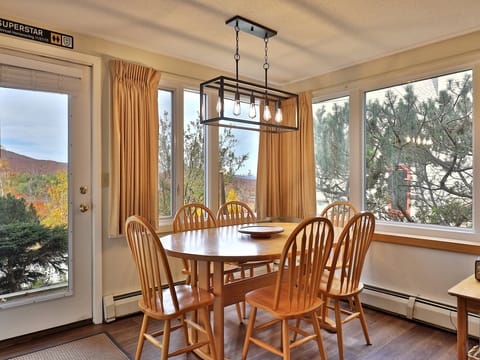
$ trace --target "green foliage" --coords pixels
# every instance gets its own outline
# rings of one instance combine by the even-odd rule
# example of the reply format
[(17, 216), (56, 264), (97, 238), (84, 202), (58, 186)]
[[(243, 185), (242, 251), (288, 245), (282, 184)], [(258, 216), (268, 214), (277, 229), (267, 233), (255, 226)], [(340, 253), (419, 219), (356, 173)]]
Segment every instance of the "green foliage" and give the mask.
[(236, 173), (244, 164), (248, 159), (248, 154), (241, 154), (237, 156), (234, 150), (238, 144), (238, 140), (233, 133), (231, 128), (224, 128), (220, 131), (219, 148), (219, 166), (222, 171), (223, 169), (224, 179), (224, 185), (226, 186), (230, 184), (233, 177)]
[(315, 113), (314, 123), (316, 174), (316, 189), (322, 193), (325, 197), (324, 201), (328, 203), (337, 200), (348, 200), (349, 183), (349, 105), (347, 101), (342, 107), (342, 105), (334, 104), (331, 111), (327, 111), (325, 106), (321, 106)]
[[(385, 92), (383, 99), (374, 93), (365, 103), (365, 193), (366, 208), (374, 213), (378, 219), (456, 227), (472, 227), (472, 183), (473, 179), (472, 114), (472, 84), (471, 71), (466, 71), (460, 80), (451, 75), (445, 89), (438, 92), (437, 96), (427, 97), (425, 93), (415, 93), (413, 85), (394, 87)], [(345, 142), (348, 125), (348, 104), (327, 113), (323, 107), (316, 114), (318, 121), (315, 134), (317, 179), (317, 189), (324, 192), (329, 201), (339, 200), (348, 196), (348, 146)], [(439, 78), (424, 81), (424, 86), (438, 86)], [(398, 178), (400, 169), (403, 175)]]
[(39, 223), (36, 212), (34, 208), (31, 204), (27, 205), (24, 198), (16, 199), (12, 194), (8, 194), (4, 197), (0, 197), (0, 226), (11, 224), (20, 223)]
[(196, 119), (189, 122), (184, 130), (184, 203), (189, 203), (193, 202), (204, 203), (204, 187), (205, 165), (205, 154), (204, 131), (203, 127), (199, 122), (199, 118)]
[(158, 166), (159, 202), (159, 216), (168, 216), (172, 215), (171, 211), (172, 193), (171, 195), (172, 177), (172, 132), (171, 121), (168, 117), (168, 112), (164, 111), (163, 116), (159, 116), (159, 149)]
[(46, 268), (51, 269), (55, 272), (61, 274), (65, 273), (68, 249), (68, 231), (66, 225), (51, 227), (41, 225), (32, 206), (27, 205), (24, 199), (17, 199), (10, 195), (0, 198), (0, 294), (5, 294), (31, 288), (40, 282), (44, 285), (48, 284), (49, 278), (46, 273)]
[[(196, 119), (189, 122), (185, 125), (184, 132), (184, 203), (195, 202), (204, 203), (205, 159), (205, 149), (204, 126), (199, 123), (199, 115)], [(159, 215), (167, 216), (171, 214), (172, 158), (171, 121), (168, 117), (168, 113), (164, 112), (163, 116), (160, 116), (159, 123), (160, 130), (159, 135)], [(224, 177), (225, 185), (230, 184), (232, 178), (248, 159), (248, 154), (243, 154), (237, 155), (234, 151), (238, 142), (231, 129), (226, 128), (220, 131), (219, 150), (220, 167), (224, 172)]]

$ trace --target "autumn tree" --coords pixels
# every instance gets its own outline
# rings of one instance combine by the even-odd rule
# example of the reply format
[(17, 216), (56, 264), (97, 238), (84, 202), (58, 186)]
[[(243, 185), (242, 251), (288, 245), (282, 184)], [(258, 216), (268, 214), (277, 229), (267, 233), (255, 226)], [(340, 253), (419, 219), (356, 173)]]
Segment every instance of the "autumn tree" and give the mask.
[(68, 224), (68, 176), (67, 171), (58, 171), (55, 177), (51, 178), (47, 191), (48, 195), (48, 200), (45, 205), (45, 215), (42, 219), (41, 223), (46, 226), (51, 226), (64, 225)]

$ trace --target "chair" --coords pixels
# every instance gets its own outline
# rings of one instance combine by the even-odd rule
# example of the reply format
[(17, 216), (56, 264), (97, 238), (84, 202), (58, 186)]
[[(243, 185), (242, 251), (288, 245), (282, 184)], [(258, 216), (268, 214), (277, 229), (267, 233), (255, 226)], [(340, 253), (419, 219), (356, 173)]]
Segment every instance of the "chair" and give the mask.
[(354, 206), (350, 203), (343, 201), (338, 201), (331, 203), (324, 208), (319, 216), (327, 217), (332, 223), (333, 227), (344, 227), (350, 218), (357, 213), (357, 211)]
[[(216, 359), (215, 343), (210, 322), (209, 307), (214, 303), (214, 295), (207, 291), (187, 285), (174, 285), (167, 257), (159, 238), (150, 224), (142, 217), (133, 215), (126, 220), (126, 236), (137, 270), (141, 286), (142, 297), (139, 301), (139, 307), (144, 314), (139, 337), (135, 359), (140, 359), (145, 339), (161, 350), (161, 359), (166, 359), (208, 345), (210, 351), (211, 359)], [(185, 343), (184, 347), (169, 353), (169, 345), (171, 332), (182, 328)], [(163, 330), (151, 333), (147, 332), (150, 318), (164, 321)], [(198, 341), (194, 343), (189, 337), (189, 326), (205, 334), (207, 339), (200, 340), (200, 336), (196, 337)], [(198, 311), (202, 324), (187, 318), (186, 314)], [(178, 318), (180, 319), (180, 324), (172, 325), (172, 321)], [(157, 340), (158, 336), (163, 336), (163, 341)], [(168, 287), (163, 289), (164, 284)]]
[[(326, 217), (331, 221), (333, 226), (337, 228), (343, 228), (348, 221), (357, 213), (357, 211), (354, 206), (350, 203), (343, 201), (338, 201), (331, 203), (324, 208), (319, 216)], [(341, 267), (341, 263), (340, 262), (336, 264), (336, 267), (332, 267), (331, 260), (328, 265), (328, 269), (337, 269)]]
[[(333, 238), (333, 228), (329, 219), (317, 217), (304, 220), (295, 229), (289, 237), (284, 246), (279, 263), (279, 269), (275, 284), (248, 292), (245, 297), (246, 302), (251, 306), (251, 311), (242, 354), (242, 360), (246, 359), (249, 348), (251, 342), (265, 349), (286, 359), (290, 359), (290, 350), (309, 341), (316, 341), (322, 358), (326, 360), (326, 353), (323, 344), (317, 315), (323, 304), (323, 300), (317, 295), (322, 276), (326, 270), (326, 265), (332, 248)], [(268, 328), (281, 322), (281, 350), (253, 335), (257, 332)], [(305, 315), (309, 318), (313, 327), (313, 333), (289, 324), (288, 319), (302, 319)], [(255, 326), (257, 309), (261, 309), (270, 313), (274, 319)], [(290, 341), (290, 330), (301, 336), (299, 340)]]
[[(252, 209), (244, 202), (235, 200), (227, 202), (220, 206), (217, 212), (216, 219), (218, 226), (223, 226), (247, 224), (251, 224), (256, 223), (256, 217)], [(267, 261), (254, 261), (235, 264), (240, 267), (241, 279), (245, 278), (245, 270), (249, 270), (249, 276), (254, 277), (254, 269), (262, 266), (266, 266), (266, 271), (271, 273), (272, 269), (273, 261), (269, 260)], [(240, 320), (245, 317), (246, 312), (245, 303), (243, 302), (241, 311), (239, 315)]]
[[(217, 225), (214, 213), (209, 208), (202, 204), (196, 203), (190, 203), (182, 206), (176, 213), (173, 223), (173, 233), (199, 229), (212, 228), (216, 227)], [(191, 284), (191, 271), (189, 261), (185, 259), (182, 259), (184, 268), (182, 269), (182, 273), (186, 275), (186, 283)]]
[[(348, 221), (338, 239), (333, 255), (333, 266), (337, 268), (337, 272), (330, 272), (328, 279), (324, 279), (320, 287), (320, 294), (327, 304), (331, 303), (327, 299), (332, 300), (334, 304), (333, 306), (328, 305), (324, 307), (320, 318), (322, 327), (331, 330), (336, 331), (339, 353), (339, 358), (343, 360), (343, 339), (342, 324), (350, 321), (356, 318), (360, 320), (364, 335), (367, 344), (371, 344), (369, 336), (365, 317), (359, 295), (363, 288), (363, 284), (360, 280), (365, 258), (373, 237), (375, 225), (375, 219), (372, 213), (368, 212), (362, 212), (356, 214)], [(354, 304), (354, 309), (348, 310), (340, 307), (340, 300), (348, 300), (350, 304)], [(329, 309), (334, 311), (335, 315), (335, 321), (333, 325), (327, 315)], [(337, 264), (343, 264), (338, 270)]]
[[(177, 212), (174, 218), (173, 225), (173, 232), (180, 232), (184, 231), (209, 228), (213, 228), (217, 226), (215, 215), (209, 208), (202, 204), (198, 203), (190, 203), (182, 206)], [(225, 282), (230, 282), (234, 280), (234, 273), (241, 271), (241, 268), (235, 264), (226, 264), (224, 270), (225, 278)], [(191, 284), (191, 269), (189, 261), (185, 259), (182, 259), (184, 268), (182, 269), (182, 273), (186, 275), (186, 283)], [(236, 304), (237, 308), (237, 311), (240, 322), (242, 322), (242, 316), (239, 304)], [(196, 266), (195, 261), (193, 266)]]

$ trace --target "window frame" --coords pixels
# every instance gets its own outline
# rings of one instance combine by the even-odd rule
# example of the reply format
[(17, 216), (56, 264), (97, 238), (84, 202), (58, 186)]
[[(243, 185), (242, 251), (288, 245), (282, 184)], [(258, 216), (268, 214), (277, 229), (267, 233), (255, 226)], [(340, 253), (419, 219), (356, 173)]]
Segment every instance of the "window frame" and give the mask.
[[(365, 78), (338, 85), (312, 91), (313, 101), (321, 101), (343, 96), (350, 96), (350, 190), (349, 197), (351, 202), (359, 209), (364, 209), (365, 179), (364, 159), (365, 141), (364, 96), (366, 92), (381, 88), (389, 87), (469, 69), (472, 70), (473, 91), (472, 95), (474, 104), (480, 102), (480, 61), (477, 54), (467, 54), (414, 66), (406, 66), (400, 70), (394, 71), (385, 70), (384, 72)], [(480, 211), (480, 140), (480, 106), (474, 106), (473, 113), (473, 128), (472, 132), (473, 140), (473, 225), (471, 229), (447, 228), (429, 225), (377, 222), (375, 239), (379, 241), (400, 244), (457, 251), (474, 254), (480, 250), (480, 220), (476, 219)]]
[[(163, 74), (157, 90), (164, 90), (172, 92), (173, 97), (172, 112), (172, 131), (173, 135), (172, 146), (172, 159), (173, 163), (172, 170), (172, 212), (171, 216), (163, 216), (158, 218), (158, 229), (159, 233), (164, 233), (172, 231), (172, 224), (176, 212), (184, 203), (183, 195), (184, 175), (184, 94), (185, 91), (199, 92), (199, 82), (194, 80), (171, 74)], [(213, 209), (218, 208), (218, 196), (217, 192), (211, 189), (218, 189), (218, 177), (214, 175), (218, 173), (218, 128), (209, 126), (205, 128), (205, 163), (206, 167), (205, 176), (205, 205)], [(211, 108), (215, 108), (214, 99), (208, 99), (207, 104), (207, 109)]]

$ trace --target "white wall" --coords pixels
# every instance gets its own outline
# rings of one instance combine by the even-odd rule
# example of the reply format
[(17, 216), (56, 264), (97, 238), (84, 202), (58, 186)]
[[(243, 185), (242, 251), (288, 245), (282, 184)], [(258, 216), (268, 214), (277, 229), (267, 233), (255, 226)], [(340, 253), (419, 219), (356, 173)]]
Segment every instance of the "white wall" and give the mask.
[(380, 242), (374, 242), (369, 250), (363, 274), (364, 283), (370, 285), (406, 294), (411, 296), (424, 298), (442, 303), (456, 306), (456, 298), (451, 296), (447, 292), (450, 287), (473, 273), (474, 261), (476, 256), (451, 252), (384, 243)]

